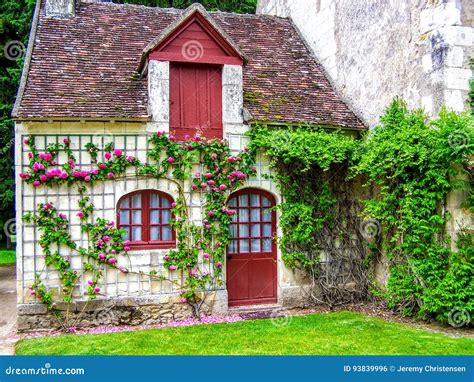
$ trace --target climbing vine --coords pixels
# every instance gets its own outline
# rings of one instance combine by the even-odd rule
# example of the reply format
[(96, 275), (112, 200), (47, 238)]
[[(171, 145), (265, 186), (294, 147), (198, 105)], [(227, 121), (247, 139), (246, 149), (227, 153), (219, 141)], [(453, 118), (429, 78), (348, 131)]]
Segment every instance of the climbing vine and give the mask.
[(367, 298), (369, 285), (365, 246), (359, 228), (361, 224), (358, 214), (360, 206), (355, 197), (352, 183), (347, 178), (350, 159), (357, 145), (356, 139), (341, 132), (302, 128), (274, 129), (262, 126), (254, 128), (251, 132), (251, 146), (255, 149), (260, 148), (269, 158), (284, 201), (277, 207), (281, 210), (280, 227), (283, 233), (279, 243), (285, 264), (291, 268), (304, 270), (309, 274), (312, 284), (309, 294), (313, 302), (326, 304), (333, 306)]
[[(102, 292), (98, 285), (106, 267), (114, 267), (125, 273), (133, 273), (132, 269), (118, 266), (120, 257), (128, 254), (130, 242), (123, 240), (124, 232), (116, 227), (114, 222), (94, 217), (94, 206), (87, 195), (87, 184), (118, 178), (125, 175), (129, 167), (135, 168), (135, 175), (169, 180), (177, 186), (179, 196), (172, 205), (173, 218), (171, 223), (176, 232), (177, 247), (164, 256), (164, 266), (171, 272), (181, 272), (181, 282), (172, 281), (181, 289), (181, 301), (192, 306), (194, 315), (199, 316), (206, 297), (206, 291), (212, 290), (222, 282), (221, 276), (225, 249), (229, 240), (229, 224), (236, 211), (226, 208), (226, 200), (229, 193), (237, 188), (256, 171), (254, 165), (254, 151), (246, 149), (236, 155), (232, 154), (226, 142), (216, 139), (208, 141), (198, 136), (186, 137), (185, 142), (178, 142), (174, 136), (159, 132), (149, 138), (151, 149), (147, 152), (148, 160), (145, 164), (110, 144), (101, 149), (90, 142), (83, 148), (91, 154), (91, 168), (86, 170), (78, 168), (67, 137), (61, 144), (50, 144), (42, 154), (36, 148), (33, 135), (23, 142), (29, 146), (29, 170), (20, 174), (21, 178), (36, 187), (66, 184), (70, 187), (75, 186), (80, 194), (78, 218), (81, 222), (81, 230), (88, 238), (88, 247), (80, 249), (70, 236), (67, 216), (58, 212), (51, 202), (40, 204), (36, 211), (25, 214), (25, 221), (35, 223), (41, 233), (40, 244), (45, 257), (45, 265), (57, 269), (62, 286), (62, 300), (67, 303), (73, 301), (74, 285), (83, 276), (90, 275), (87, 285), (87, 294), (90, 301)], [(51, 310), (59, 320), (64, 318), (56, 307), (53, 295), (44, 284), (39, 273), (30, 291)], [(203, 198), (203, 215), (202, 224), (191, 223), (185, 192), (200, 193)], [(72, 271), (70, 259), (60, 254), (63, 248), (78, 252), (86, 261), (81, 271)], [(67, 163), (58, 164), (59, 151), (66, 152)], [(162, 274), (152, 270), (147, 276), (168, 279)], [(197, 167), (199, 172), (192, 171)]]

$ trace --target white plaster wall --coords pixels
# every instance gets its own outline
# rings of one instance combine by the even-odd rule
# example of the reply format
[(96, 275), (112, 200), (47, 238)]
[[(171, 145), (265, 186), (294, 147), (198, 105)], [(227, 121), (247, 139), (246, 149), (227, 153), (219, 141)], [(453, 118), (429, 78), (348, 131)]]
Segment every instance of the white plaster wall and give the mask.
[(411, 107), (422, 107), (431, 115), (435, 115), (444, 104), (456, 111), (465, 110), (469, 79), (472, 75), (468, 59), (474, 55), (473, 44), (472, 3), (466, 0), (383, 0), (367, 1), (335, 0), (259, 0), (257, 13), (290, 17), (328, 74), (336, 89), (347, 103), (371, 126), (375, 125), (386, 107), (393, 98), (398, 96), (406, 99)]
[(169, 132), (170, 104), (169, 92), (170, 82), (170, 62), (164, 61), (150, 60), (148, 64), (148, 110), (151, 117), (151, 120), (147, 127), (147, 131), (153, 132), (160, 131)]

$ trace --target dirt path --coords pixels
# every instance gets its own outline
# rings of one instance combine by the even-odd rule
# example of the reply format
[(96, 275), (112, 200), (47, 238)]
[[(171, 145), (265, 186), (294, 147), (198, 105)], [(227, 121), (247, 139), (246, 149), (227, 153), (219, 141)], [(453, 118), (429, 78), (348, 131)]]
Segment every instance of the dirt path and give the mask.
[(13, 335), (15, 334), (16, 316), (16, 274), (14, 266), (0, 266), (0, 355), (10, 355), (14, 354), (14, 342)]

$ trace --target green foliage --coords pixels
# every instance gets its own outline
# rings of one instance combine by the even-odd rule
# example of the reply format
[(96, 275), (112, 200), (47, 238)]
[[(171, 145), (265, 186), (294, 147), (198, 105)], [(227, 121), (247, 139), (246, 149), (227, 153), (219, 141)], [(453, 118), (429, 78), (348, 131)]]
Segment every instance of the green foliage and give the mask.
[[(275, 171), (274, 177), (278, 184), (283, 200), (278, 207), (281, 212), (279, 225), (283, 234), (279, 241), (283, 261), (288, 267), (303, 269), (313, 278), (313, 283), (323, 290), (323, 298), (314, 302), (323, 302), (332, 305), (344, 303), (350, 299), (345, 290), (339, 291), (339, 286), (356, 280), (347, 278), (349, 273), (340, 274), (341, 270), (340, 264), (346, 261), (345, 255), (349, 252), (356, 254), (347, 269), (357, 278), (357, 286), (360, 290), (360, 297), (366, 294), (366, 282), (364, 262), (365, 253), (360, 237), (357, 233), (360, 224), (356, 212), (357, 204), (352, 195), (351, 182), (345, 178), (353, 152), (357, 149), (357, 140), (340, 131), (328, 131), (323, 129), (293, 128), (274, 129), (260, 126), (252, 129), (250, 148), (261, 150), (270, 160), (270, 165)], [(322, 253), (332, 260), (324, 265), (330, 268), (328, 277), (321, 277), (322, 266), (320, 257)]]
[(367, 135), (357, 154), (357, 163), (354, 167), (355, 171), (366, 176), (369, 184), (376, 184), (379, 189), (379, 196), (365, 202), (365, 215), (382, 223), (382, 252), (390, 259), (390, 277), (387, 296), (390, 304), (406, 314), (433, 315), (441, 321), (446, 321), (451, 310), (457, 307), (472, 312), (473, 291), (472, 286), (473, 273), (472, 260), (462, 245), (458, 252), (450, 250), (450, 238), (445, 235), (445, 225), (449, 217), (441, 207), (445, 204), (446, 194), (455, 189), (465, 187), (467, 183), (456, 180), (464, 171), (474, 151), (474, 133), (471, 116), (442, 111), (438, 119), (429, 124), (421, 111), (409, 111), (403, 101), (395, 100), (381, 119), (381, 124)]

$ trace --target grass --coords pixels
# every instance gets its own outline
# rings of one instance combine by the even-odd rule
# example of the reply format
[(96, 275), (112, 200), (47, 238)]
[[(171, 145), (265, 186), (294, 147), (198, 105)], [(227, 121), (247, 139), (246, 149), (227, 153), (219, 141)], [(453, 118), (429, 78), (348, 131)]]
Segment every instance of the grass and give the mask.
[(16, 263), (16, 259), (15, 250), (12, 250), (0, 249), (0, 266), (9, 265), (13, 265)]
[(438, 333), (417, 329), (403, 324), (393, 323), (352, 312), (339, 312), (335, 313), (291, 317), (288, 321), (273, 321), (269, 319), (256, 320), (233, 323), (147, 330), (106, 334), (68, 335), (20, 340), (16, 346), (16, 353), (20, 355), (470, 355), (474, 354), (474, 339), (464, 338), (454, 338)]

